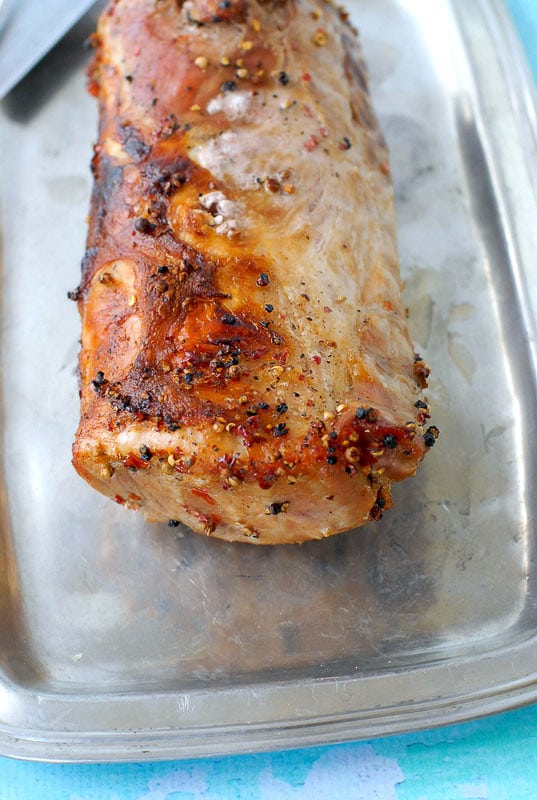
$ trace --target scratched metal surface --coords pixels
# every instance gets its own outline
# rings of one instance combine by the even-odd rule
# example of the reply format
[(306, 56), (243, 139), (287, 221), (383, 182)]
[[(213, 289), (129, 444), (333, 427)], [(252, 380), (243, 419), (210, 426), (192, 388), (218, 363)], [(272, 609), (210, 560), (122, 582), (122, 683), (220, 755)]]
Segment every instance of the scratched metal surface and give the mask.
[(90, 187), (88, 164), (96, 129), (96, 107), (84, 91), (84, 56), (79, 46), (94, 22), (87, 17), (1, 106), (2, 146), (2, 473), (0, 546), (0, 750), (8, 755), (54, 760), (129, 760), (262, 750), (387, 734), (485, 714), (537, 699), (535, 531), (536, 421), (535, 295), (537, 242), (534, 108), (529, 83), (501, 3), (485, 1), (429, 0), (355, 0), (350, 6), (367, 54), (375, 102), (391, 152), (396, 191), (402, 267), (414, 341), (433, 369), (429, 396), (442, 436), (417, 476), (396, 489), (396, 506), (380, 524), (318, 543), (277, 549), (231, 545), (145, 522), (87, 489), (70, 467), (70, 448), (79, 410), (75, 375), (79, 325), (75, 307), (64, 298), (78, 281)]

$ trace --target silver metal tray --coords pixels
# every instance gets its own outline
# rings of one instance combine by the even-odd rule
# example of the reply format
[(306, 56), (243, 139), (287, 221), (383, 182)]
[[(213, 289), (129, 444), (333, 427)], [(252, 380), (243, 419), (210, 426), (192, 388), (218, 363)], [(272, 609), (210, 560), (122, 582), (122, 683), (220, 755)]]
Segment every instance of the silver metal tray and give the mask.
[(396, 490), (396, 506), (380, 524), (318, 543), (277, 549), (231, 545), (162, 526), (151, 526), (87, 489), (70, 467), (70, 447), (78, 413), (75, 367), (79, 332), (78, 314), (65, 295), (78, 281), (90, 187), (88, 164), (96, 129), (96, 105), (86, 94), (80, 41), (93, 21), (87, 17), (2, 105), (2, 118), (2, 452), (0, 596), (0, 752), (18, 757), (69, 761), (150, 759), (263, 750), (380, 735), (466, 719), (537, 699), (536, 414), (537, 195), (535, 113), (531, 85), (501, 0), (354, 0), (351, 7), (368, 56), (375, 100), (391, 150), (396, 186), (402, 265), (415, 343), (433, 367), (430, 398), (442, 436), (417, 477)]

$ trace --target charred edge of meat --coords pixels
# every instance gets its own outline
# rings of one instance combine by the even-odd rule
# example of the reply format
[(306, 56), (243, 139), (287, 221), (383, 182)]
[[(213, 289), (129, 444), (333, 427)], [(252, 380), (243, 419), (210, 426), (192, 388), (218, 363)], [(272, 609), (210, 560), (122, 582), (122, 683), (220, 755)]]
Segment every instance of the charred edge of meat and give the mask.
[(158, 154), (151, 162), (141, 168), (141, 175), (150, 183), (150, 191), (156, 194), (161, 194), (169, 197), (172, 193), (186, 182), (190, 180), (194, 172), (200, 168), (186, 156), (181, 156), (173, 158), (165, 157), (158, 158)]
[(380, 487), (377, 493), (377, 496), (369, 514), (371, 521), (378, 521), (382, 518), (384, 511), (391, 507), (391, 497), (388, 491), (384, 487)]
[(124, 123), (118, 126), (118, 133), (120, 141), (124, 148), (127, 154), (131, 156), (136, 163), (142, 162), (151, 154), (151, 148), (143, 138), (142, 134), (138, 131), (136, 127), (131, 124)]
[(164, 158), (151, 161), (148, 165), (141, 169), (141, 175), (148, 185), (145, 193), (149, 201), (149, 205), (146, 217), (137, 218), (134, 223), (135, 230), (145, 235), (158, 237), (168, 234), (173, 237), (173, 231), (168, 222), (169, 200), (173, 194), (191, 179), (196, 169), (196, 165), (187, 158), (182, 156), (173, 160)]

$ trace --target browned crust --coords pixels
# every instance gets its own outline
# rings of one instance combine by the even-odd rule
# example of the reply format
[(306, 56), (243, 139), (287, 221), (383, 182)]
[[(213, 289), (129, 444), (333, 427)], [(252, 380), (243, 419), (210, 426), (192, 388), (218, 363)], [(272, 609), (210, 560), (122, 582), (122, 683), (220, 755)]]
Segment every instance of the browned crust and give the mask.
[[(282, 73), (273, 74), (278, 50), (254, 17), (262, 6), (244, 0), (177, 2), (119, 2), (102, 13), (89, 87), (100, 101), (100, 136), (92, 163), (94, 182), (87, 248), (80, 287), (76, 292), (84, 330), (80, 362), (82, 417), (73, 452), (75, 468), (96, 489), (154, 519), (183, 519), (195, 529), (224, 538), (270, 543), (316, 539), (380, 517), (391, 504), (389, 484), (412, 474), (436, 434), (422, 438), (428, 407), (418, 399), (428, 373), (419, 356), (405, 367), (415, 384), (415, 408), (397, 422), (382, 410), (391, 400), (380, 382), (363, 367), (364, 398), (377, 397), (378, 405), (340, 402), (335, 413), (323, 412), (316, 401), (289, 399), (288, 395), (305, 396), (304, 387), (314, 390), (316, 361), (306, 370), (287, 324), (267, 315), (270, 286), (281, 268), (259, 250), (248, 232), (217, 242), (211, 220), (212, 208), (200, 215), (198, 197), (223, 190), (229, 199), (243, 201), (240, 190), (218, 179), (191, 159), (192, 141), (226, 131), (232, 123), (222, 114), (200, 117), (199, 111), (235, 77), (219, 64), (207, 64), (191, 26), (238, 26), (240, 43), (227, 59), (241, 64), (254, 91), (266, 91)], [(340, 33), (347, 80), (353, 85), (352, 120), (368, 134), (368, 159), (382, 183), (390, 184), (385, 146), (367, 97), (367, 81), (352, 30), (341, 13)], [(278, 4), (278, 38), (287, 15), (300, 14), (300, 2)], [(267, 220), (282, 213), (263, 198), (247, 198)], [(116, 444), (119, 433), (138, 432), (129, 446)], [(204, 442), (187, 445), (192, 431), (203, 432)], [(281, 374), (290, 369), (284, 398), (280, 386)], [(283, 192), (285, 177), (268, 188), (273, 193)], [(401, 307), (387, 301), (385, 305), (401, 316)], [(252, 496), (265, 492), (253, 512)]]

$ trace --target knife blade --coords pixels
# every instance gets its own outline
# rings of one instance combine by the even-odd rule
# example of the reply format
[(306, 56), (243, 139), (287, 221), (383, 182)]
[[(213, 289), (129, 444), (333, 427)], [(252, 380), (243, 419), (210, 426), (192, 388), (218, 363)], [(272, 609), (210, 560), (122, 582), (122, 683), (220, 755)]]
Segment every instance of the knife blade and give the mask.
[(3, 22), (0, 32), (0, 100), (22, 79), (71, 28), (86, 11), (94, 4), (95, 0), (20, 0), (13, 2), (0, 0), (0, 27)]

